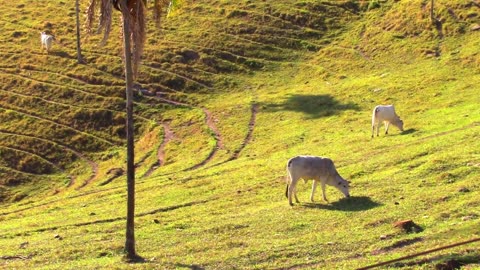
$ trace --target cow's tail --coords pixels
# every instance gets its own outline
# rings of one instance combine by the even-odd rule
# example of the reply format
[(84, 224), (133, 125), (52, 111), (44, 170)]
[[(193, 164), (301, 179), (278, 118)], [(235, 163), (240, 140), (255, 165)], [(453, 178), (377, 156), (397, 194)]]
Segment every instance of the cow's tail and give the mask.
[(287, 164), (286, 173), (286, 178), (285, 176), (286, 184), (286, 190), (285, 194), (288, 199), (288, 192), (289, 186), (291, 179), (291, 177), (289, 169), (290, 165), (291, 165), (292, 159), (290, 159)]

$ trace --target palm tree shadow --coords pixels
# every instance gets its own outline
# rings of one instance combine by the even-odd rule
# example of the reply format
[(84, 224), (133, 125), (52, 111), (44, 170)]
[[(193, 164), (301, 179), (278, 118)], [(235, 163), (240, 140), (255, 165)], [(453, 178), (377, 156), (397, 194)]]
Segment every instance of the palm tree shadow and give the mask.
[(321, 95), (304, 95), (294, 94), (286, 97), (285, 101), (279, 104), (275, 103), (260, 103), (259, 105), (266, 111), (276, 112), (284, 110), (294, 111), (301, 112), (308, 115), (311, 118), (316, 118), (325, 117), (337, 114), (345, 110), (359, 110), (359, 106), (354, 103), (348, 103), (342, 104), (332, 96), (323, 94)]
[(361, 196), (359, 197), (342, 198), (338, 201), (333, 202), (328, 204), (318, 203), (311, 203), (301, 204), (304, 206), (310, 208), (323, 209), (327, 210), (348, 211), (354, 212), (357, 211), (363, 211), (371, 209), (383, 205), (371, 200), (369, 197)]

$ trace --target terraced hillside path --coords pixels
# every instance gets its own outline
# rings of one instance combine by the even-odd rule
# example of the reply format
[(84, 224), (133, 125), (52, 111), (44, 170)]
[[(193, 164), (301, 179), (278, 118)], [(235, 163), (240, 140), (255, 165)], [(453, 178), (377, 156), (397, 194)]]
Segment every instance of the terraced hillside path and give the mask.
[(174, 138), (174, 134), (172, 130), (170, 128), (168, 123), (163, 123), (164, 134), (164, 138), (157, 151), (157, 156), (158, 160), (156, 163), (152, 164), (150, 168), (148, 170), (142, 177), (146, 177), (150, 176), (153, 172), (155, 170), (161, 166), (165, 163), (165, 147), (169, 141), (170, 141)]
[(243, 142), (238, 149), (236, 149), (232, 155), (226, 162), (231, 161), (237, 159), (242, 151), (251, 141), (253, 137), (253, 133), (256, 123), (256, 116), (258, 112), (259, 108), (258, 104), (254, 103), (251, 107), (251, 117), (249, 122), (248, 131), (243, 141)]
[[(91, 174), (90, 176), (79, 188), (83, 187), (89, 183), (94, 179), (97, 177), (98, 171), (98, 164), (91, 160), (81, 153), (60, 142), (50, 140), (43, 138), (30, 135), (23, 134), (11, 132), (10, 131), (0, 130), (0, 133), (14, 136), (18, 136), (30, 138), (36, 140), (44, 141), (45, 142), (55, 144), (61, 147), (65, 150), (70, 152), (82, 160), (90, 166), (91, 170)], [(68, 176), (70, 180), (68, 184), (67, 183), (67, 188), (72, 187), (75, 183), (76, 177), (70, 175)]]
[(216, 127), (214, 119), (210, 111), (202, 107), (198, 107), (185, 103), (167, 99), (157, 95), (154, 98), (176, 106), (182, 106), (201, 109), (205, 115), (205, 122), (214, 135), (215, 141), (215, 145), (212, 149), (208, 156), (203, 160), (197, 164), (183, 170), (186, 171), (194, 170), (198, 168), (203, 166), (212, 160), (216, 153), (217, 153), (218, 149), (223, 148), (223, 141)]

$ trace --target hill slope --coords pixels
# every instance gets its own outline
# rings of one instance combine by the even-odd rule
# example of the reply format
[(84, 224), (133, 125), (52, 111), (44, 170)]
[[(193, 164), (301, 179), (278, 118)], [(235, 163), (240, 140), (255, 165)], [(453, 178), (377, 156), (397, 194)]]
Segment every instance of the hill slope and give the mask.
[[(208, 269), (295, 268), (350, 269), (474, 237), (479, 235), (479, 145), (480, 119), (478, 87), (480, 80), (479, 31), (474, 30), (479, 21), (479, 4), (474, 1), (435, 1), (440, 28), (430, 24), (428, 1), (302, 1), (251, 2), (207, 1), (186, 3), (175, 17), (165, 20), (161, 30), (150, 29), (138, 83), (136, 99), (137, 219), (137, 251), (149, 261), (134, 268), (204, 268)], [(125, 209), (123, 80), (120, 41), (113, 36), (105, 47), (99, 47), (99, 36), (82, 41), (86, 65), (76, 64), (73, 4), (58, 0), (42, 5), (18, 0), (14, 7), (0, 11), (6, 28), (2, 37), (0, 67), (0, 193), (2, 201), (0, 243), (3, 248), (0, 265), (6, 268), (128, 268), (133, 266), (121, 263)], [(284, 196), (286, 160), (298, 153), (331, 156), (341, 175), (352, 181), (351, 198), (345, 201), (333, 188), (326, 188), (330, 203), (322, 202), (317, 191), (317, 203), (307, 203), (309, 189), (302, 182), (298, 187), (301, 204), (290, 208)], [(373, 106), (393, 102), (407, 129), (402, 133), (392, 127), (389, 135), (371, 139), (370, 119)], [(452, 257), (471, 266), (479, 263), (478, 243), (426, 257), (428, 267)], [(58, 42), (49, 56), (39, 48), (39, 32), (45, 29), (55, 34)], [(412, 219), (423, 228), (421, 233), (406, 234), (391, 225), (397, 220)]]

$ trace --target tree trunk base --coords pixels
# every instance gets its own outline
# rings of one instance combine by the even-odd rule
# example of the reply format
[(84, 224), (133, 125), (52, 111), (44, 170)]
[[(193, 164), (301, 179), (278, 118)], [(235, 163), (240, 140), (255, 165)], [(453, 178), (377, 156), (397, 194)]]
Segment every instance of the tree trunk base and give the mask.
[(125, 254), (124, 259), (125, 262), (130, 263), (143, 263), (147, 261), (146, 259), (136, 254), (131, 255), (129, 254)]

